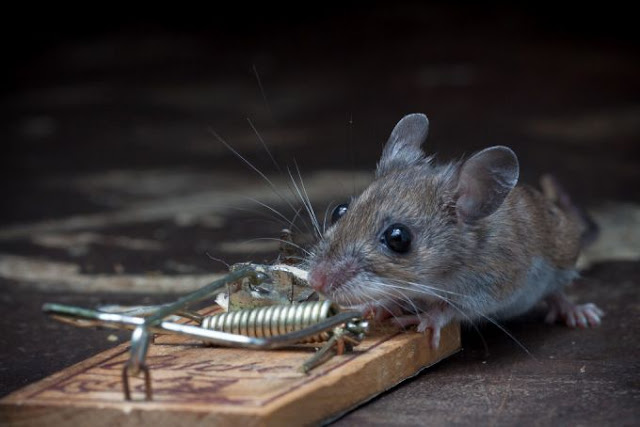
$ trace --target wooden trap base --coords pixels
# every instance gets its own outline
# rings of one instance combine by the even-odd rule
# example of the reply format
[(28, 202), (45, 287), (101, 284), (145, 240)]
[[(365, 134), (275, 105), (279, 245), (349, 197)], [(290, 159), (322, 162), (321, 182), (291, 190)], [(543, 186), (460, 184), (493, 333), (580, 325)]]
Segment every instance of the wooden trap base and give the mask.
[(311, 347), (269, 351), (205, 347), (198, 343), (175, 337), (163, 337), (150, 347), (148, 360), (153, 388), (153, 401), (143, 401), (143, 380), (135, 377), (131, 381), (134, 401), (124, 401), (121, 380), (121, 369), (128, 356), (129, 343), (101, 353), (11, 394), (0, 401), (0, 424), (16, 426), (144, 426), (265, 425), (301, 425), (317, 423), (340, 415), (459, 350), (460, 346), (459, 325), (452, 324), (443, 329), (440, 348), (436, 351), (430, 351), (428, 334), (387, 330), (375, 331), (350, 353), (335, 357), (311, 371), (307, 376), (297, 369), (314, 351)]

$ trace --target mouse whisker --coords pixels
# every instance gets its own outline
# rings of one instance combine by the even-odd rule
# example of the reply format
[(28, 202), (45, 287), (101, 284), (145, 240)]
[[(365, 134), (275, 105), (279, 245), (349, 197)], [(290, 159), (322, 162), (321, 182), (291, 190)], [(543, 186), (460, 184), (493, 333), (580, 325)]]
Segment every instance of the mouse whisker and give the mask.
[[(361, 293), (364, 297), (365, 301), (363, 305), (366, 307), (374, 309), (374, 310), (381, 309), (390, 314), (394, 319), (398, 319), (398, 316), (396, 315), (397, 311), (392, 308), (388, 307), (388, 304), (392, 304), (400, 308), (400, 312), (401, 311), (406, 308), (395, 299), (392, 294), (389, 299), (383, 299), (375, 298), (365, 293)], [(350, 290), (349, 293), (354, 293), (355, 295), (355, 290)]]
[(297, 183), (290, 169), (287, 168), (288, 173), (295, 190), (295, 192), (300, 199), (310, 219), (315, 233), (321, 241), (323, 238), (322, 233), (318, 222), (310, 202), (304, 197), (303, 193)]
[[(390, 286), (386, 283), (382, 282), (370, 282), (370, 283), (380, 287), (376, 290), (380, 293), (389, 297), (391, 301), (395, 302), (399, 307), (405, 311), (412, 311), (415, 313), (419, 313), (420, 311), (411, 298), (409, 297), (403, 292), (404, 288), (397, 286)], [(407, 302), (410, 307), (403, 306), (397, 299), (398, 297)], [(392, 288), (393, 291), (390, 291), (384, 288)]]
[[(411, 282), (399, 280), (395, 279), (390, 282), (383, 283), (384, 286), (391, 287), (395, 288), (395, 289), (408, 291), (410, 290), (415, 292), (415, 288), (417, 288), (418, 292), (421, 292), (427, 295), (431, 295), (436, 296), (441, 299), (451, 302), (452, 300), (438, 293), (439, 292), (449, 293), (458, 296), (466, 298), (465, 295), (450, 291), (418, 283)], [(409, 289), (403, 285), (408, 285), (414, 289)]]
[(278, 238), (266, 237), (262, 237), (264, 238), (256, 238), (244, 241), (245, 243), (250, 242), (264, 240), (275, 241), (289, 245), (299, 250), (305, 254), (305, 255), (310, 256), (311, 254), (310, 252), (301, 246), (293, 242), (286, 240)]
[[(295, 224), (296, 221), (299, 217), (302, 218), (301, 213), (305, 207), (301, 206), (297, 208), (291, 222)], [(307, 222), (303, 219), (303, 223), (304, 223), (308, 231), (310, 231), (312, 235), (313, 233), (313, 229), (310, 228)]]
[(525, 353), (537, 361), (538, 359), (526, 348), (522, 342), (517, 339), (504, 327), (496, 320), (482, 313), (478, 312), (479, 315), (499, 329), (518, 345)]
[[(226, 141), (212, 128), (209, 128), (209, 132), (222, 144), (233, 154), (237, 157), (261, 177), (268, 185), (276, 196), (289, 206), (296, 215), (298, 211), (294, 206), (290, 200), (282, 195), (282, 194), (271, 180), (251, 162), (243, 156)], [(305, 221), (306, 228), (310, 228), (308, 224)]]
[[(443, 301), (454, 309), (462, 315), (476, 332), (480, 338), (483, 344), (485, 350), (485, 354), (488, 354), (488, 346), (484, 337), (477, 325), (473, 321), (471, 317), (467, 314), (451, 300), (447, 298), (437, 294), (431, 290), (426, 288), (424, 291), (425, 294), (433, 296)], [(391, 287), (396, 287), (402, 290), (406, 289), (403, 287), (399, 287), (395, 285), (387, 283), (378, 283), (381, 285)], [(427, 286), (427, 288), (432, 288), (428, 286)]]
[(282, 174), (282, 170), (278, 162), (277, 162), (267, 144), (249, 117), (247, 117), (247, 121), (249, 125), (252, 129), (265, 151), (268, 155), (276, 169)]
[(323, 229), (322, 227), (323, 237), (326, 232), (327, 219), (329, 210), (333, 205), (334, 204), (334, 200), (333, 200), (328, 203), (324, 213), (323, 222)]
[(308, 194), (298, 165), (294, 158), (294, 163), (298, 175), (301, 188), (305, 199), (306, 199), (306, 203), (309, 208), (312, 222), (314, 223), (319, 235), (321, 241), (324, 237), (324, 233), (321, 231), (319, 221), (315, 212), (312, 205), (310, 198)]
[(264, 217), (270, 221), (278, 224), (282, 227), (287, 227), (290, 221), (288, 220), (285, 222), (279, 217), (271, 214), (267, 212), (255, 209), (248, 208), (244, 208), (240, 207), (227, 205), (225, 208), (236, 211), (252, 213), (253, 214), (259, 215)]
[[(270, 158), (272, 163), (276, 168), (280, 176), (284, 178), (288, 189), (295, 199), (296, 193), (293, 188), (290, 182), (289, 182), (280, 165), (276, 160), (264, 139), (253, 123), (250, 118), (247, 118), (247, 122), (255, 134), (261, 144), (263, 148)], [(292, 225), (295, 221), (301, 211), (302, 207), (301, 207), (296, 210), (294, 217), (290, 222)], [(259, 78), (256, 71), (256, 77), (258, 78), (258, 82), (260, 82)], [(309, 226), (305, 221), (305, 225)], [(261, 89), (262, 91), (262, 87), (260, 84)], [(266, 103), (266, 96), (265, 101)], [(306, 195), (306, 189), (305, 192)]]
[[(444, 293), (463, 297), (467, 297), (466, 295), (456, 292), (448, 290), (441, 288), (434, 287), (423, 283), (419, 283), (407, 281), (403, 281), (401, 282), (412, 286), (430, 290)], [(398, 279), (393, 281), (400, 283)]]
[[(536, 359), (530, 351), (503, 326), (496, 320), (478, 310), (471, 310), (474, 314), (484, 319), (499, 329), (512, 340), (528, 355)], [(467, 320), (478, 333), (481, 337), (486, 349), (486, 343), (479, 330), (470, 317), (459, 307), (451, 300), (435, 293), (436, 292), (431, 292), (424, 289), (424, 292), (441, 300), (449, 305), (465, 317)], [(389, 284), (383, 284), (387, 286), (394, 286)], [(470, 309), (470, 307), (465, 308)]]
[[(289, 220), (285, 215), (275, 208), (265, 203), (253, 198), (249, 197), (243, 197), (246, 199), (256, 203), (264, 207), (275, 214), (285, 222), (279, 221), (284, 225), (286, 225), (291, 228), (294, 229), (300, 233), (303, 233), (298, 226), (294, 222), (295, 216), (293, 220)], [(274, 218), (276, 217), (270, 216)]]
[(389, 304), (393, 304), (399, 308), (402, 313), (402, 311), (403, 307), (398, 302), (393, 300), (384, 301), (376, 301), (374, 302), (373, 298), (371, 298), (372, 302), (372, 305), (377, 304), (377, 306), (386, 312), (397, 321), (399, 318), (397, 314), (399, 310), (396, 310), (387, 306)]

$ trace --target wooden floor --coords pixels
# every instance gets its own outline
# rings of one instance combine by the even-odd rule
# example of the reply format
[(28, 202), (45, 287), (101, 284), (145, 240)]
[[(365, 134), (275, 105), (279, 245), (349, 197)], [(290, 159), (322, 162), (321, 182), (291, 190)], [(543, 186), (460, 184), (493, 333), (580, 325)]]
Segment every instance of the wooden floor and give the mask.
[[(225, 266), (206, 255), (228, 262), (272, 260), (278, 245), (264, 237), (278, 237), (284, 221), (254, 198), (293, 218), (299, 202), (291, 195), (287, 167), (302, 178), (321, 219), (328, 203), (345, 200), (367, 182), (390, 130), (408, 112), (426, 112), (432, 124), (426, 149), (446, 161), (490, 145), (510, 145), (520, 157), (522, 180), (533, 184), (543, 172), (552, 172), (601, 225), (603, 238), (584, 257), (582, 277), (569, 292), (575, 300), (597, 303), (607, 313), (602, 326), (592, 331), (545, 325), (540, 309), (498, 327), (484, 324), (463, 331), (463, 351), (341, 418), (336, 425), (637, 425), (640, 421), (640, 290), (640, 66), (635, 35), (625, 26), (629, 20), (606, 12), (594, 26), (530, 9), (509, 9), (504, 6), (458, 10), (444, 5), (394, 7), (377, 4), (368, 8), (327, 9), (291, 20), (273, 11), (247, 20), (240, 9), (216, 18), (215, 25), (203, 17), (132, 18), (98, 26), (74, 24), (70, 17), (56, 30), (51, 23), (35, 21), (15, 33), (26, 42), (10, 51), (14, 66), (0, 102), (0, 139), (3, 143), (0, 228), (0, 396), (120, 343), (127, 335), (76, 329), (49, 321), (39, 311), (45, 301), (91, 306), (107, 303), (143, 304), (170, 300), (224, 272)], [(222, 138), (272, 179), (275, 190), (220, 142)], [(279, 165), (275, 167), (261, 142), (262, 138)]]

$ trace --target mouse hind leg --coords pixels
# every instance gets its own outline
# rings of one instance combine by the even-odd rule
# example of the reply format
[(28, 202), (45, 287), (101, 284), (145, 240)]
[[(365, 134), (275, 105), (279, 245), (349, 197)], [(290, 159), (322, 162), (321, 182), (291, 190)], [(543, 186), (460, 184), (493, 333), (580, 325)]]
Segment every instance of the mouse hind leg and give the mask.
[(560, 319), (568, 326), (572, 328), (578, 327), (582, 328), (595, 327), (600, 325), (604, 312), (593, 303), (583, 304), (579, 305), (571, 302), (563, 292), (556, 292), (546, 297), (545, 300), (549, 307), (549, 311), (545, 320), (548, 323), (554, 323)]
[[(546, 318), (547, 323), (553, 323), (560, 319), (564, 321), (569, 327), (578, 327), (585, 328), (598, 326), (604, 313), (601, 309), (594, 304), (576, 304), (570, 301), (562, 291), (557, 291), (544, 298), (549, 308), (549, 312)], [(574, 204), (565, 190), (551, 174), (541, 176), (540, 183), (544, 196), (566, 213), (579, 221), (582, 227), (580, 248), (584, 248), (595, 241), (599, 233), (599, 227), (585, 211)]]

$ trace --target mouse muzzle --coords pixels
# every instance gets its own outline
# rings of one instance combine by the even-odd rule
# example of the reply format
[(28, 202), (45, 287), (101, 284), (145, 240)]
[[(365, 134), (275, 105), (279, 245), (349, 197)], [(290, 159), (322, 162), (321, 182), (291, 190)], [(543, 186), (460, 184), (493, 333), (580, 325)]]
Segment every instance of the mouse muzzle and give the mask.
[(314, 289), (325, 296), (329, 296), (334, 293), (351, 280), (359, 273), (360, 269), (355, 259), (346, 259), (335, 262), (329, 261), (321, 261), (313, 265), (309, 273), (309, 283)]

